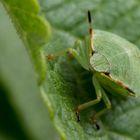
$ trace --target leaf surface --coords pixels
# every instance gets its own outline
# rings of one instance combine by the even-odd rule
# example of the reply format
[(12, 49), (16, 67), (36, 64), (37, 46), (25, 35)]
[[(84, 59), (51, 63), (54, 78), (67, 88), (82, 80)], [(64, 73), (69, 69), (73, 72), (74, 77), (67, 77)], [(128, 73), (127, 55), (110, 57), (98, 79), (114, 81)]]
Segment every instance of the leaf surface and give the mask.
[[(50, 63), (50, 70), (48, 73), (47, 80), (44, 86), (43, 96), (45, 96), (46, 102), (48, 105), (48, 99), (51, 105), (51, 112), (52, 116), (57, 128), (64, 139), (88, 139), (95, 140), (93, 139), (114, 140), (123, 139), (128, 140), (139, 139), (139, 126), (140, 124), (138, 120), (140, 112), (139, 102), (140, 104), (140, 98), (130, 98), (126, 100), (120, 98), (116, 99), (110, 96), (112, 103), (112, 109), (107, 114), (103, 115), (99, 121), (99, 125), (101, 126), (101, 130), (97, 131), (93, 126), (90, 121), (90, 117), (95, 113), (95, 110), (99, 110), (105, 106), (102, 103), (85, 111), (81, 112), (81, 121), (79, 124), (76, 122), (76, 118), (74, 110), (77, 105), (85, 102), (95, 98), (95, 94), (94, 89), (91, 82), (91, 74), (83, 70), (77, 62), (72, 62), (68, 60), (67, 56), (61, 56), (56, 60)], [(72, 47), (74, 43), (77, 38), (83, 39), (88, 33), (87, 10), (92, 10), (93, 27), (113, 32), (121, 36), (138, 45), (140, 45), (139, 42), (140, 31), (137, 30), (140, 21), (139, 18), (139, 1), (134, 0), (128, 1), (113, 1), (109, 0), (105, 1), (101, 0), (99, 1), (93, 0), (83, 1), (85, 0), (67, 1), (52, 1), (40, 0), (42, 11), (52, 26), (53, 30), (53, 39), (45, 45), (46, 53), (52, 52), (58, 54), (62, 52), (68, 47)]]
[(37, 73), (38, 80), (39, 84), (44, 80), (46, 74), (47, 68), (45, 62), (45, 58), (42, 47), (41, 47), (48, 39), (50, 35), (50, 27), (48, 23), (40, 13), (39, 5), (37, 1), (38, 0), (33, 0), (27, 1), (29, 0), (24, 1), (12, 0), (14, 1), (9, 0), (3, 1), (5, 0), (2, 0), (2, 2), (7, 11), (12, 18), (13, 23), (14, 23), (17, 30), (28, 51), (32, 59), (33, 63), (34, 66)]
[(31, 139), (36, 140), (44, 140), (44, 138), (48, 137), (51, 139), (56, 139), (57, 137), (56, 132), (50, 123), (48, 115), (48, 111), (44, 105), (41, 98), (33, 67), (27, 52), (24, 45), (21, 40), (17, 34), (15, 29), (3, 6), (2, 6), (0, 2), (0, 58), (0, 140), (27, 140)]

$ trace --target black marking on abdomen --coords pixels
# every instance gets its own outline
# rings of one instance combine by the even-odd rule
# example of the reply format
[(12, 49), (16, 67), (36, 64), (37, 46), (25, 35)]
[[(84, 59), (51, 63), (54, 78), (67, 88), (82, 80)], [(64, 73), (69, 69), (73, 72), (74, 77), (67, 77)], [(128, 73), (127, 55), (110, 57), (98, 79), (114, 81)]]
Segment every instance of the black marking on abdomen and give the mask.
[(135, 92), (131, 89), (127, 87), (125, 88), (130, 92), (135, 95)]

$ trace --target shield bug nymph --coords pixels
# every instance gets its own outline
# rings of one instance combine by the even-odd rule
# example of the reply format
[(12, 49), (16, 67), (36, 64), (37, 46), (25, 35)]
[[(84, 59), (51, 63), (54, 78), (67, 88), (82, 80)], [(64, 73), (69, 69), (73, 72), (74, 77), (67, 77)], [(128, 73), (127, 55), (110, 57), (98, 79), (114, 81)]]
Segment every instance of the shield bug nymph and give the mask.
[(77, 120), (80, 121), (80, 111), (81, 111), (100, 102), (102, 99), (104, 102), (106, 107), (104, 108), (93, 116), (93, 121), (99, 129), (98, 123), (97, 125), (95, 120), (111, 108), (111, 103), (108, 97), (107, 93), (111, 93), (112, 95), (125, 96), (125, 97), (130, 96), (134, 96), (140, 94), (140, 70), (138, 69), (140, 66), (140, 52), (138, 48), (134, 45), (126, 40), (114, 34), (105, 31), (95, 30), (92, 29), (92, 21), (90, 11), (88, 11), (89, 30), (89, 34), (85, 39), (84, 41), (79, 41), (81, 40), (76, 41), (75, 46), (74, 48), (69, 48), (68, 51), (80, 64), (84, 69), (93, 73), (92, 80), (93, 85), (95, 88), (95, 90), (97, 98), (82, 104), (78, 106), (76, 110)]
[(135, 94), (140, 94), (140, 85), (140, 79), (139, 81), (140, 74), (140, 70), (135, 67), (140, 67), (140, 58), (135, 56), (140, 56), (140, 52), (138, 48), (134, 45), (126, 40), (118, 36), (108, 32), (96, 30), (93, 31), (92, 28), (91, 16), (90, 11), (88, 11), (89, 31), (89, 35), (83, 42), (79, 41), (77, 41), (75, 48), (76, 49), (70, 48), (69, 51), (76, 59), (81, 65), (81, 66), (87, 70), (92, 72), (93, 74), (92, 81), (95, 88), (97, 98), (91, 101), (82, 104), (78, 106), (76, 112), (78, 120), (79, 120), (79, 113), (80, 111), (96, 104), (103, 100), (106, 106), (106, 108), (104, 108), (100, 111), (95, 114), (92, 121), (96, 122), (96, 118), (97, 118), (103, 114), (109, 109), (111, 108), (111, 103), (105, 91), (114, 95), (123, 96), (135, 96)]

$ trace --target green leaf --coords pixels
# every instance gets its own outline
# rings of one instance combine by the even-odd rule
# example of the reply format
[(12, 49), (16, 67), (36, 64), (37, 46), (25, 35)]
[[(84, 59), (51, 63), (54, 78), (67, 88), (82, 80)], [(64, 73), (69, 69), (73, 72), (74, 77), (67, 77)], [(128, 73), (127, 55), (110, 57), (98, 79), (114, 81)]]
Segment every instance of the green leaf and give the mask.
[(50, 36), (51, 33), (49, 24), (39, 12), (40, 12), (40, 8), (38, 4), (37, 0), (33, 0), (27, 1), (29, 0), (24, 1), (12, 0), (14, 1), (8, 0), (2, 0), (3, 5), (4, 5), (7, 10), (9, 14), (12, 18), (13, 23), (14, 23), (17, 30), (21, 38), (29, 51), (30, 54), (32, 58), (33, 63), (37, 72), (38, 80), (39, 84), (45, 79), (46, 71), (47, 67), (46, 69), (45, 57), (43, 52), (42, 45), (47, 41)]
[(51, 139), (56, 139), (57, 137), (56, 133), (49, 120), (48, 113), (47, 109), (42, 102), (42, 100), (35, 76), (34, 70), (33, 69), (32, 64), (25, 48), (22, 42), (18, 36), (4, 8), (0, 2), (0, 60), (0, 140), (26, 140), (30, 139), (37, 140), (43, 140), (47, 137)]
[[(82, 69), (80, 65), (74, 60), (70, 61), (65, 55), (59, 57), (55, 60), (48, 63), (47, 77), (40, 88), (44, 99), (47, 105), (51, 115), (52, 119), (62, 138), (63, 139), (73, 140), (75, 139), (86, 140), (84, 139), (93, 140), (101, 139), (106, 140), (113, 140), (124, 139), (126, 140), (139, 139), (140, 135), (140, 129), (139, 120), (140, 110), (139, 106), (140, 102), (140, 98), (130, 99), (125, 100), (118, 98), (118, 99), (110, 97), (112, 100), (112, 109), (106, 114), (100, 118), (98, 122), (102, 129), (98, 131), (94, 129), (89, 119), (92, 115), (96, 109), (104, 107), (102, 103), (96, 106), (82, 112), (81, 115), (81, 122), (79, 123), (76, 122), (75, 107), (81, 103), (95, 98), (94, 88), (91, 82), (91, 74)], [(96, 28), (113, 32), (129, 40), (138, 45), (140, 45), (140, 41), (139, 39), (140, 33), (139, 28), (140, 20), (139, 7), (140, 2), (137, 0), (118, 0), (114, 1), (110, 0), (103, 1), (105, 0), (73, 0), (69, 1), (59, 0), (39, 0), (41, 8), (40, 14), (44, 14), (48, 22), (50, 23), (52, 31), (52, 37), (49, 41), (45, 40), (41, 45), (44, 46), (46, 54), (52, 53), (56, 54), (60, 54), (67, 48), (73, 46), (76, 39), (78, 38), (83, 39), (88, 33), (87, 10), (92, 10), (93, 27)], [(20, 6), (23, 11), (17, 10), (19, 16), (15, 17), (20, 20), (16, 22), (22, 24), (22, 19), (18, 17), (24, 14), (26, 5), (25, 7), (26, 0), (24, 3), (17, 0), (16, 3), (15, 9)], [(14, 0), (10, 2), (10, 0), (6, 3), (10, 6), (8, 9), (12, 9), (9, 3), (14, 3)], [(37, 61), (42, 61), (41, 57), (37, 57), (34, 63)], [(14, 15), (14, 10), (10, 10), (9, 13)], [(30, 9), (27, 13), (27, 15), (30, 15)], [(20, 4), (21, 3), (24, 5), (24, 9)], [(24, 32), (28, 34), (28, 29)], [(31, 44), (31, 49), (33, 48), (32, 42)], [(36, 38), (32, 41), (36, 42)], [(48, 26), (43, 29), (46, 30)], [(31, 39), (35, 37), (30, 36)], [(25, 35), (21, 35), (21, 39), (22, 37)], [(31, 55), (33, 53), (31, 50)], [(44, 36), (40, 39), (44, 38)], [(27, 41), (30, 44), (31, 43)]]

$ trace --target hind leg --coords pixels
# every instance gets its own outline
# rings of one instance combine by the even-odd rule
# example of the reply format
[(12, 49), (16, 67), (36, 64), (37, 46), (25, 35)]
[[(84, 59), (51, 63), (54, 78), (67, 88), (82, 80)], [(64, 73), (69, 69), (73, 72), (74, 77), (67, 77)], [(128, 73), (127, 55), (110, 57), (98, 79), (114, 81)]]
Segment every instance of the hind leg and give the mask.
[(80, 111), (85, 109), (96, 104), (100, 102), (102, 97), (102, 93), (99, 83), (96, 78), (97, 77), (93, 77), (93, 83), (95, 87), (95, 90), (97, 98), (88, 102), (85, 103), (78, 106), (76, 110), (77, 120), (78, 121), (80, 121)]
[(96, 125), (96, 119), (98, 118), (105, 113), (111, 108), (111, 103), (108, 97), (105, 92), (102, 88), (101, 86), (102, 96), (102, 98), (104, 102), (106, 107), (104, 108), (100, 111), (96, 113), (93, 117), (93, 121)]

